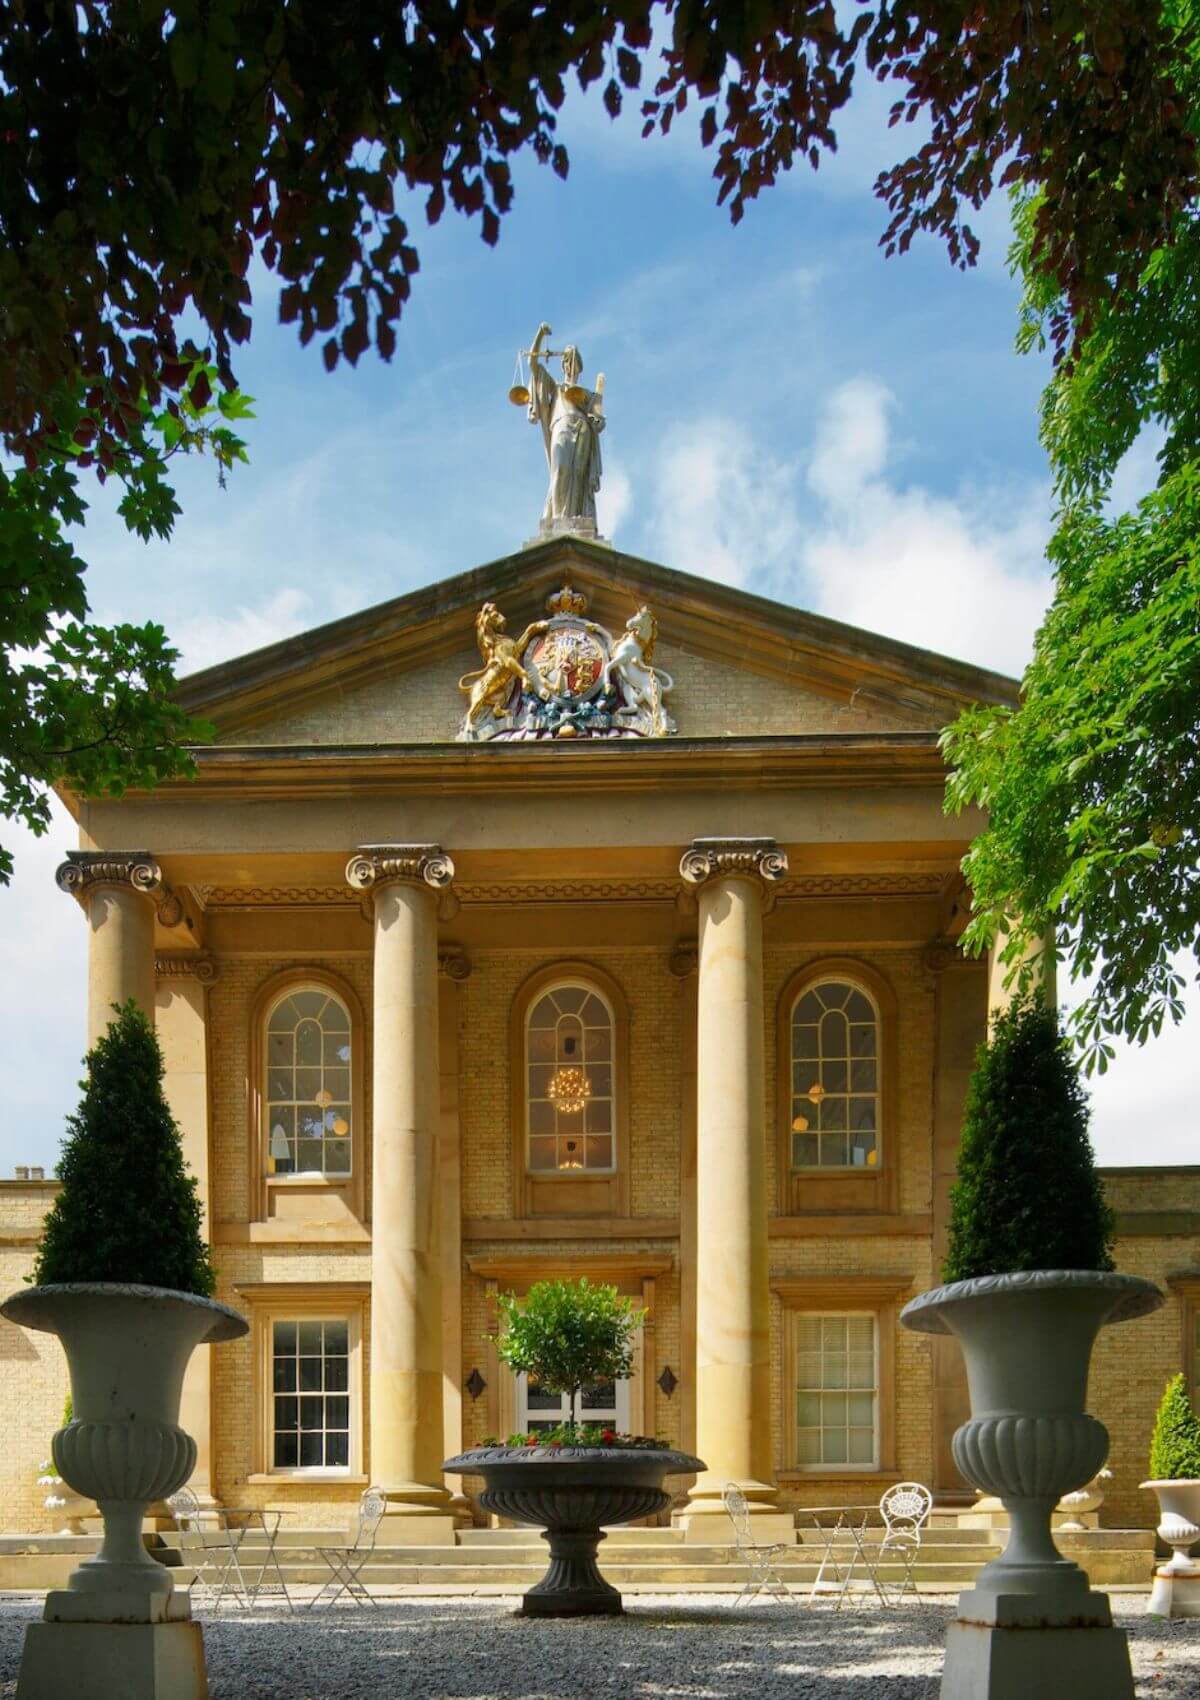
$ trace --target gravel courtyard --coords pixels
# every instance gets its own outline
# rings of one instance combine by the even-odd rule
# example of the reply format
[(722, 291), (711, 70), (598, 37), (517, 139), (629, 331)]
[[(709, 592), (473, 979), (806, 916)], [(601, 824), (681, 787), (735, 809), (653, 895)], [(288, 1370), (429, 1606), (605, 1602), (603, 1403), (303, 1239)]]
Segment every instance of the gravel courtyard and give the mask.
[[(584, 1700), (593, 1695), (630, 1696), (646, 1700), (807, 1700), (936, 1700), (942, 1637), (954, 1603), (938, 1599), (889, 1613), (871, 1609), (832, 1611), (754, 1605), (734, 1611), (732, 1597), (663, 1596), (633, 1600), (625, 1619), (537, 1622), (515, 1618), (510, 1598), (384, 1600), (372, 1611), (338, 1608), (313, 1617), (268, 1610), (204, 1620), (212, 1700)], [(1115, 1617), (1130, 1631), (1138, 1700), (1194, 1700), (1200, 1692), (1200, 1621), (1167, 1623), (1146, 1618), (1143, 1597), (1114, 1598)], [(0, 1697), (14, 1696), (23, 1622), (39, 1613), (40, 1600), (10, 1596), (0, 1601)]]

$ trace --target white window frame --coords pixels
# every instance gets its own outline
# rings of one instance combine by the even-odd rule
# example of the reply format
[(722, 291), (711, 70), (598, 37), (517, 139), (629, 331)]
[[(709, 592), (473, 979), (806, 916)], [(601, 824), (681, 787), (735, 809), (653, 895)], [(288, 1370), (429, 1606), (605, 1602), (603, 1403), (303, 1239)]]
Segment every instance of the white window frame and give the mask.
[[(800, 1462), (798, 1444), (794, 1468), (802, 1472), (822, 1475), (868, 1473), (880, 1470), (881, 1446), (881, 1414), (882, 1386), (879, 1314), (874, 1310), (842, 1308), (835, 1309), (799, 1309), (791, 1313), (792, 1345), (791, 1362), (794, 1368), (789, 1393), (793, 1408), (791, 1431), (798, 1439), (801, 1426), (797, 1408), (801, 1393), (819, 1396), (870, 1394), (872, 1401), (872, 1451), (870, 1460), (827, 1460), (823, 1458), (813, 1462)], [(873, 1384), (871, 1388), (814, 1388), (801, 1386), (799, 1364), (801, 1351), (800, 1330), (804, 1322), (834, 1320), (846, 1323), (855, 1318), (867, 1318), (872, 1324)], [(821, 1437), (827, 1432), (823, 1423), (816, 1431)]]
[[(316, 1179), (342, 1185), (351, 1183), (355, 1169), (356, 1120), (359, 1110), (355, 1089), (356, 1071), (354, 1014), (342, 996), (330, 986), (315, 980), (283, 986), (267, 1006), (262, 1018), (262, 1104), (264, 1151), (269, 1179), (288, 1183)], [(329, 1169), (323, 1163), (320, 1168), (277, 1170), (274, 1166), (277, 1159), (272, 1149), (272, 1105), (285, 1102), (274, 1099), (271, 1093), (271, 1022), (282, 1005), (290, 999), (308, 992), (318, 993), (339, 1007), (346, 1019), (348, 1058), (337, 1066), (346, 1070), (348, 1083), (344, 1107), (349, 1130), (336, 1142), (346, 1150), (349, 1165), (343, 1169)], [(296, 1115), (303, 1106), (297, 1098), (286, 1101)], [(326, 1065), (322, 1054), (321, 1073), (323, 1090)], [(322, 1134), (322, 1150), (329, 1143), (330, 1134)], [(298, 1154), (301, 1137), (297, 1131), (294, 1137)], [(298, 1066), (294, 1060), (287, 1066), (294, 1074)]]
[[(870, 1175), (876, 1173), (883, 1163), (882, 1138), (884, 1048), (882, 1015), (878, 1000), (870, 988), (851, 974), (832, 972), (804, 984), (788, 1009), (788, 1043), (789, 1073), (786, 1085), (789, 1106), (788, 1165), (790, 1172), (817, 1175)], [(847, 1108), (845, 1135), (848, 1159), (845, 1163), (796, 1163), (795, 1158), (795, 1119), (809, 1099), (797, 1086), (797, 1073), (814, 1068), (817, 1082), (821, 1082), (824, 1062), (841, 1062), (841, 1057), (825, 1059), (820, 1051), (822, 1023), (818, 1023), (818, 1055), (814, 1058), (799, 1058), (796, 1053), (796, 1014), (803, 1000), (827, 986), (844, 986), (864, 997), (872, 1010), (875, 1039), (873, 1061), (875, 1065), (875, 1086), (871, 1092), (850, 1090), (852, 1066), (855, 1060), (848, 1037), (846, 1090), (844, 1094), (825, 1091), (825, 1097), (845, 1097)], [(854, 1132), (849, 1126), (851, 1098), (869, 1098), (874, 1099), (873, 1158), (857, 1165), (850, 1157)], [(836, 1130), (809, 1129), (818, 1135), (818, 1156), (823, 1148), (825, 1135)]]
[[(580, 1398), (579, 1424), (596, 1424), (613, 1427), (619, 1432), (631, 1432), (631, 1395), (632, 1377), (617, 1379), (615, 1386), (615, 1404), (601, 1409), (585, 1409)], [(532, 1424), (552, 1424), (570, 1421), (568, 1394), (560, 1394), (558, 1415), (546, 1408), (530, 1411), (528, 1401), (528, 1375), (522, 1372), (515, 1376), (515, 1388), (516, 1432), (529, 1432)]]
[[(524, 1107), (524, 1159), (527, 1176), (535, 1180), (565, 1174), (593, 1177), (612, 1177), (618, 1170), (618, 1096), (621, 1089), (619, 1074), (617, 1016), (611, 1000), (600, 986), (582, 975), (565, 975), (540, 988), (529, 1002), (524, 1014), (522, 1099)], [(607, 1137), (610, 1145), (610, 1161), (605, 1167), (586, 1162), (586, 1105), (579, 1117), (579, 1139), (583, 1147), (584, 1161), (577, 1170), (556, 1164), (553, 1168), (535, 1168), (532, 1163), (532, 1139), (555, 1137), (556, 1151), (565, 1135), (556, 1128), (554, 1135), (535, 1135), (531, 1127), (532, 1094), (530, 1088), (531, 1067), (548, 1065), (534, 1063), (530, 1053), (533, 1015), (547, 998), (565, 989), (580, 990), (600, 1001), (608, 1015), (610, 1088), (607, 1098), (610, 1108), (608, 1134), (592, 1137)], [(579, 1066), (587, 1067), (582, 1058)]]

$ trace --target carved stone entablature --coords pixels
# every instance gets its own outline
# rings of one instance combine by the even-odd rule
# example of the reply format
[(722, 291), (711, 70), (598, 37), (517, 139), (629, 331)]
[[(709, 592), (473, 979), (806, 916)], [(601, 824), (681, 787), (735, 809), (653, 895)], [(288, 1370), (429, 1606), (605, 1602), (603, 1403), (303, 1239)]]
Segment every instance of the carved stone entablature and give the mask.
[(186, 979), (193, 978), (201, 985), (211, 985), (219, 976), (219, 966), (213, 957), (205, 952), (196, 954), (161, 956), (155, 958), (155, 974), (157, 979)]
[(438, 959), (439, 973), (452, 980), (460, 982), (469, 978), (472, 971), (471, 960), (462, 946), (455, 944), (446, 944), (439, 948)]
[(695, 840), (681, 858), (680, 875), (687, 884), (698, 887), (714, 879), (733, 876), (757, 876), (770, 885), (780, 881), (788, 872), (788, 858), (773, 838), (712, 838)]
[(453, 861), (437, 844), (417, 845), (383, 845), (361, 846), (347, 864), (346, 877), (348, 884), (360, 892), (369, 892), (396, 881), (426, 885), (440, 892), (451, 884), (455, 871)]
[(86, 904), (92, 891), (103, 886), (126, 886), (148, 897), (156, 897), (162, 890), (163, 878), (160, 866), (149, 851), (71, 851), (56, 872), (56, 882), (60, 890)]

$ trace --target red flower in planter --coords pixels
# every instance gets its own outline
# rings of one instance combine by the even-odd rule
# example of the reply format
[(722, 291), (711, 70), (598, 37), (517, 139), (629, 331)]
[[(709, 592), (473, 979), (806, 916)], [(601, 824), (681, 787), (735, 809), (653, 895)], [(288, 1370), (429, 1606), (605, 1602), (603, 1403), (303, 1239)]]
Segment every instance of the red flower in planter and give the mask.
[(606, 1444), (611, 1444), (615, 1442), (616, 1438), (616, 1432), (610, 1428), (605, 1428), (602, 1432), (602, 1441)]

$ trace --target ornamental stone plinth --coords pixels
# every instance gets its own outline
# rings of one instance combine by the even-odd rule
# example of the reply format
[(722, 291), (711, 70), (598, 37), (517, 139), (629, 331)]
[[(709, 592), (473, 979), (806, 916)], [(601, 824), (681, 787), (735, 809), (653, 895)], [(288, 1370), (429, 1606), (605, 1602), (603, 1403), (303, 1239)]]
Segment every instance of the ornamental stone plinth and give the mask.
[(772, 838), (696, 839), (680, 860), (681, 877), (698, 890), (697, 1170), (697, 1243), (704, 1248), (697, 1274), (696, 1449), (709, 1465), (692, 1490), (683, 1521), (689, 1541), (728, 1540), (729, 1520), (722, 1502), (726, 1485), (734, 1482), (746, 1495), (760, 1540), (794, 1540), (792, 1519), (776, 1512), (771, 1438), (762, 946), (764, 895), (787, 872), (787, 858)]
[(163, 889), (162, 869), (149, 851), (71, 851), (55, 873), (58, 887), (78, 900), (88, 916), (89, 932), (88, 1049), (105, 1031), (113, 1018), (113, 1008), (133, 998), (153, 1020), (155, 1004), (154, 939), (155, 906)]
[(443, 1477), (443, 1394), (441, 1280), (437, 1230), (439, 1098), (437, 904), (455, 874), (452, 860), (436, 845), (374, 845), (360, 847), (346, 867), (347, 883), (372, 897), (374, 913), (372, 1174), (373, 1178), (370, 1420), (372, 1477), (389, 1496), (389, 1539), (451, 1545), (455, 1523)]

